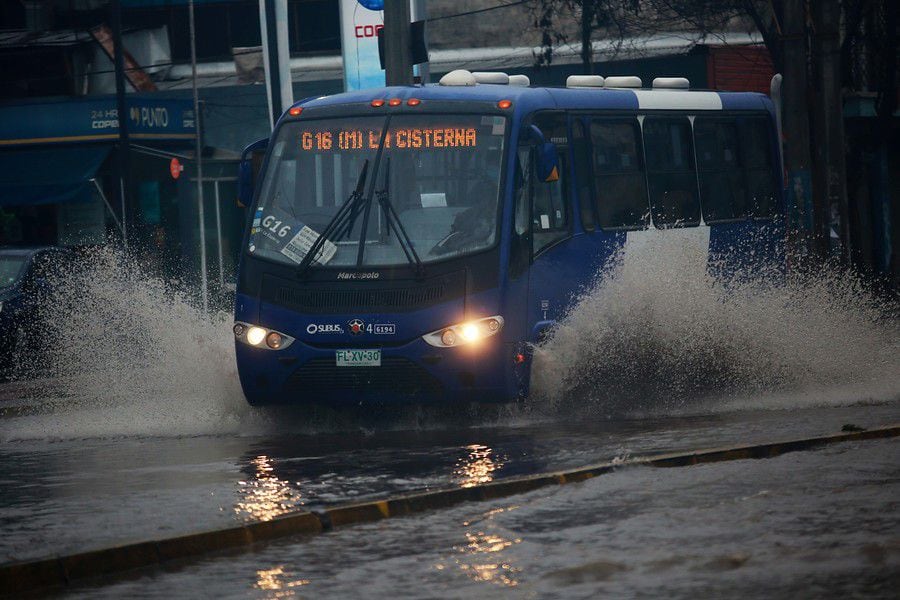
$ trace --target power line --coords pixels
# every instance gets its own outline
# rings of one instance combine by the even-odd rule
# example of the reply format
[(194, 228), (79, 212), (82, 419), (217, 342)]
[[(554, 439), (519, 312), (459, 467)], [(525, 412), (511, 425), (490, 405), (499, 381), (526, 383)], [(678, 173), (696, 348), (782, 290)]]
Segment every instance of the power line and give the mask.
[(520, 0), (518, 1), (469, 11), (448, 15), (430, 18), (425, 21), (432, 22), (449, 19), (482, 13), (504, 8), (512, 7), (525, 4), (531, 0)]

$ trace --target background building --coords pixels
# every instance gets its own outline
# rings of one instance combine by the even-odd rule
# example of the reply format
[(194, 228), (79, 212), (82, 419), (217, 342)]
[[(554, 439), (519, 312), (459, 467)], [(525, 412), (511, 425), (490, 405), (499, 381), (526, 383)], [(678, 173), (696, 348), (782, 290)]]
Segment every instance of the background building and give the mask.
[[(204, 236), (206, 241), (207, 275), (213, 292), (226, 291), (233, 280), (244, 214), (236, 204), (236, 165), (241, 148), (269, 133), (257, 0), (195, 0), (200, 116), (193, 118), (188, 0), (122, 0), (123, 46), (145, 78), (142, 92), (127, 84), (130, 144), (127, 160), (127, 199), (118, 203), (114, 67), (107, 49), (98, 41), (112, 22), (108, 0), (7, 0), (0, 7), (0, 243), (94, 244), (126, 234), (129, 245), (139, 249), (162, 275), (196, 280), (199, 272), (200, 221), (197, 201), (195, 135), (199, 126), (203, 142)], [(435, 0), (427, 3), (431, 79), (456, 68), (524, 73), (539, 85), (562, 85), (569, 74), (583, 73), (577, 14), (559, 14), (556, 26), (562, 34), (549, 64), (537, 67), (543, 37), (537, 21), (540, 2), (497, 3), (491, 0)], [(687, 76), (695, 87), (767, 92), (774, 67), (760, 36), (740, 21), (727, 30), (705, 35), (677, 31), (593, 40), (592, 71), (606, 75), (635, 74), (647, 81), (657, 76)], [(291, 78), (295, 99), (343, 91), (338, 0), (288, 0)], [(881, 158), (869, 158), (862, 168), (886, 172), (867, 196), (879, 197), (870, 210), (882, 233), (865, 255), (882, 269), (890, 269), (890, 221), (879, 221), (876, 208), (898, 196), (886, 174), (897, 155), (895, 146)], [(864, 98), (853, 104), (851, 131), (868, 131), (865, 119), (870, 112)]]

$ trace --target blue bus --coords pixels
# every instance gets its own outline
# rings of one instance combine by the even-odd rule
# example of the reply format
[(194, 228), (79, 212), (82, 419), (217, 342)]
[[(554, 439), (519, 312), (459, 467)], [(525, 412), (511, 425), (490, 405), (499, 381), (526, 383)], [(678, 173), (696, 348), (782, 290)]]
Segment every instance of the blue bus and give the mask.
[(241, 166), (241, 194), (250, 210), (238, 275), (234, 330), (239, 378), (250, 404), (505, 402), (528, 395), (532, 348), (566, 312), (575, 297), (635, 234), (664, 236), (692, 227), (704, 233), (711, 265), (782, 260), (784, 201), (775, 108), (764, 94), (688, 90), (687, 79), (661, 77), (645, 88), (637, 77), (572, 76), (561, 88), (530, 87), (523, 76), (455, 71), (435, 85), (371, 89), (300, 101), (281, 117), (271, 137), (247, 148)]

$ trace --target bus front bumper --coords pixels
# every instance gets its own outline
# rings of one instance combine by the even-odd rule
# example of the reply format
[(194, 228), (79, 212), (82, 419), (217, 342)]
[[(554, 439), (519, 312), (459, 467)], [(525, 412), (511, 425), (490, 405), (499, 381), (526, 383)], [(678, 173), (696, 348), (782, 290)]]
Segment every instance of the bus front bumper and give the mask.
[[(517, 344), (504, 342), (499, 335), (476, 344), (447, 348), (433, 347), (420, 338), (399, 346), (381, 347), (380, 366), (337, 366), (337, 352), (352, 348), (313, 347), (298, 340), (282, 351), (270, 351), (240, 343), (236, 344), (240, 379), (246, 397), (251, 404), (309, 404), (346, 405), (412, 403), (503, 402), (515, 400), (523, 392), (522, 381), (528, 379), (521, 358), (522, 348)], [(364, 344), (351, 349), (373, 349)]]

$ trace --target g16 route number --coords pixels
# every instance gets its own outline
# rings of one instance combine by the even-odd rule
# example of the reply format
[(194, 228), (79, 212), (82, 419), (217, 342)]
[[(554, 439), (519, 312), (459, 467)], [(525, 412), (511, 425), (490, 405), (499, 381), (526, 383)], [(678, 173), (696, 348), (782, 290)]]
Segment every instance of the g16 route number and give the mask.
[(282, 238), (287, 236), (291, 230), (291, 225), (283, 225), (281, 220), (277, 220), (274, 216), (269, 215), (264, 218), (261, 225), (271, 232)]

